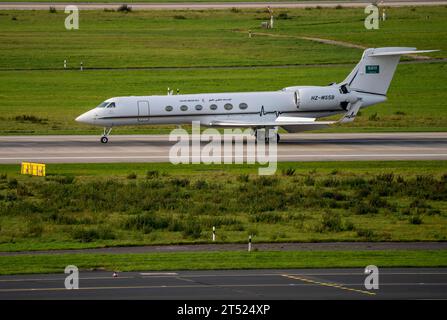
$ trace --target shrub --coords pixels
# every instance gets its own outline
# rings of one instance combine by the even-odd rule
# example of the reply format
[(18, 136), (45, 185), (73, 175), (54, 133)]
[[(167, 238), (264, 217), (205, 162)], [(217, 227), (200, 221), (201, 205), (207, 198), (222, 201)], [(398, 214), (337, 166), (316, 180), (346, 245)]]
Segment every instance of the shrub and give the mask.
[(202, 228), (200, 225), (200, 224), (193, 222), (195, 221), (190, 220), (185, 224), (183, 232), (184, 237), (189, 237), (195, 239), (196, 239), (200, 237), (202, 232)]
[(98, 239), (100, 237), (99, 236), (98, 232), (94, 229), (75, 228), (72, 232), (72, 238), (81, 242), (88, 243), (86, 242), (91, 242)]
[(322, 180), (321, 184), (323, 185), (321, 186), (328, 187), (335, 187), (339, 185), (339, 181), (336, 179), (332, 177), (330, 177), (330, 178)]
[(327, 231), (332, 232), (339, 232), (344, 230), (341, 218), (339, 214), (328, 212), (327, 212), (323, 214), (323, 215), (319, 225), (317, 226), (316, 231), (319, 232), (323, 232)]
[(173, 184), (172, 185), (179, 187), (185, 187), (189, 186), (190, 183), (189, 179), (185, 178), (174, 178), (169, 181)]
[(376, 236), (373, 230), (369, 229), (358, 229), (357, 232), (357, 236), (364, 238), (369, 241), (373, 240)]
[(27, 226), (26, 237), (39, 237), (42, 235), (43, 231), (43, 225), (39, 222), (34, 221), (30, 221)]
[(307, 186), (314, 186), (315, 184), (315, 180), (312, 176), (308, 175), (308, 177), (307, 175), (304, 181), (304, 184)]
[(18, 183), (17, 179), (13, 178), (14, 179), (10, 179), (8, 182), (8, 188), (11, 189), (16, 189), (18, 185)]
[(17, 195), (20, 196), (31, 196), (32, 194), (27, 187), (23, 184), (18, 184), (17, 187)]
[(352, 189), (366, 186), (367, 185), (367, 181), (364, 179), (360, 177), (353, 177), (355, 178), (350, 178), (342, 180), (342, 184), (347, 186), (351, 188)]
[(160, 174), (157, 170), (150, 170), (146, 172), (146, 178), (149, 179), (157, 178), (161, 175)]
[(418, 215), (412, 215), (409, 219), (409, 221), (411, 224), (418, 225), (422, 224), (422, 218)]
[(295, 171), (297, 171), (293, 168), (286, 168), (288, 169), (283, 169), (282, 171), (282, 175), (287, 176), (293, 176), (295, 175)]
[(376, 176), (376, 181), (381, 182), (383, 182), (387, 184), (391, 184), (393, 182), (394, 178), (394, 174), (392, 173), (384, 173)]
[(368, 120), (371, 121), (379, 121), (380, 119), (377, 114), (377, 112), (369, 116)]
[(37, 123), (37, 124), (41, 123), (45, 123), (49, 120), (48, 119), (40, 118), (36, 116), (32, 115), (20, 115), (13, 118), (17, 121), (22, 122), (26, 122)]
[(339, 9), (343, 9), (343, 6), (342, 5), (338, 5), (334, 8)]
[(340, 193), (336, 192), (335, 192), (326, 191), (321, 194), (321, 197), (329, 199), (333, 199), (337, 201), (341, 201), (346, 200), (346, 196)]
[(249, 180), (249, 175), (247, 174), (240, 174), (237, 179), (240, 182), (248, 182)]
[(174, 15), (173, 18), (179, 20), (184, 20), (187, 18), (185, 16), (181, 15)]
[(48, 217), (47, 220), (53, 222), (57, 224), (68, 225), (72, 225), (77, 224), (79, 223), (77, 219), (66, 214), (63, 214), (59, 212), (53, 212), (55, 213), (51, 213)]
[(136, 179), (137, 178), (137, 174), (135, 173), (131, 173), (127, 175), (127, 179)]
[(204, 180), (197, 180), (194, 184), (194, 188), (197, 189), (201, 190), (202, 189), (206, 189), (208, 187), (208, 183)]
[(431, 208), (431, 206), (427, 204), (424, 200), (420, 199), (416, 199), (410, 204), (410, 208), (422, 208), (427, 209)]
[(260, 212), (262, 213), (257, 213), (250, 216), (249, 220), (252, 222), (256, 222), (273, 223), (277, 223), (283, 220), (283, 217), (280, 215), (276, 213), (270, 212), (268, 213), (264, 212)]
[(241, 10), (235, 7), (232, 7), (230, 10), (230, 12), (235, 13), (239, 13), (240, 11)]
[(348, 221), (345, 223), (344, 230), (349, 231), (353, 231), (355, 230), (355, 226), (352, 221)]
[(368, 187), (363, 187), (359, 189), (356, 192), (356, 197), (361, 198), (365, 198), (370, 195), (371, 191), (372, 190)]
[(371, 207), (378, 208), (384, 208), (389, 207), (389, 206), (386, 200), (381, 198), (381, 197), (375, 194), (374, 195), (373, 194), (369, 200), (369, 204)]
[(56, 13), (56, 8), (52, 6), (49, 7), (49, 12), (52, 13)]
[(254, 182), (256, 185), (263, 186), (272, 186), (277, 184), (278, 180), (276, 177), (268, 176), (260, 176), (258, 179), (254, 180)]
[(113, 232), (109, 228), (103, 227), (105, 228), (99, 227), (101, 228), (76, 228), (72, 231), (72, 235), (73, 239), (86, 243), (87, 242), (91, 242), (97, 240), (112, 240), (116, 238)]
[(277, 19), (282, 20), (280, 19), (284, 20), (291, 19), (288, 15), (288, 13), (286, 12), (281, 12), (277, 17)]
[(7, 174), (6, 173), (2, 173), (1, 175), (0, 173), (0, 180), (6, 180), (7, 178)]
[(54, 175), (56, 176), (48, 175), (50, 176), (46, 176), (45, 179), (47, 181), (53, 181), (62, 184), (72, 184), (75, 179), (75, 177), (70, 175)]
[(132, 7), (127, 5), (128, 4), (123, 4), (119, 7), (118, 7), (117, 11), (119, 12), (123, 12), (128, 13), (132, 11)]
[(127, 219), (124, 224), (124, 228), (127, 229), (132, 230), (132, 229), (141, 231), (145, 233), (149, 233), (154, 230), (161, 229), (167, 229), (170, 224), (170, 220), (166, 218), (162, 217), (158, 217), (152, 214), (144, 214), (140, 215), (134, 216)]
[(406, 115), (406, 113), (401, 111), (397, 111), (396, 110), (395, 115), (399, 115), (404, 116)]
[(355, 214), (362, 215), (373, 213), (372, 214), (379, 212), (377, 208), (372, 206), (368, 203), (368, 204), (361, 201), (357, 203), (357, 204), (354, 208), (354, 210)]

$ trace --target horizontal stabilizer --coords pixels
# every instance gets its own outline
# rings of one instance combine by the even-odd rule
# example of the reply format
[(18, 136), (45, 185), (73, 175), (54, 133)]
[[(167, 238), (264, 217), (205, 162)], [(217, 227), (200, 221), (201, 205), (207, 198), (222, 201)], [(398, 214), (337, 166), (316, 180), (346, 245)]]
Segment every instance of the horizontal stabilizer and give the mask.
[(372, 53), (367, 56), (371, 57), (386, 56), (401, 55), (414, 54), (423, 53), (427, 53), (439, 51), (440, 50), (408, 50), (406, 51), (396, 51), (382, 52)]

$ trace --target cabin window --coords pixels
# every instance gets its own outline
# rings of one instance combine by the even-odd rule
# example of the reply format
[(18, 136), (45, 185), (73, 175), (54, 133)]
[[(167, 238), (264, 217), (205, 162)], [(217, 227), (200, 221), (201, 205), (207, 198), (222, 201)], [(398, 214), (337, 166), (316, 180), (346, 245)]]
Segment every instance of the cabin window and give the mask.
[(216, 110), (217, 109), (217, 105), (216, 104), (212, 104), (211, 106), (210, 104), (210, 109), (212, 110)]
[(166, 106), (165, 109), (168, 113), (169, 112), (173, 110), (173, 107), (171, 106)]
[(196, 104), (195, 109), (198, 111), (202, 110), (203, 106), (202, 108), (202, 105), (197, 105)]
[(240, 103), (239, 106), (240, 109), (243, 110), (247, 109), (248, 107), (249, 106), (245, 103)]
[(187, 111), (188, 110), (188, 106), (184, 105), (183, 104), (180, 108), (181, 111)]
[(110, 103), (108, 102), (103, 102), (96, 107), (97, 108), (104, 108)]
[(109, 108), (115, 108), (115, 103), (113, 102), (111, 103), (106, 107)]
[(232, 110), (233, 106), (233, 105), (228, 103), (224, 105), (224, 108), (227, 110)]

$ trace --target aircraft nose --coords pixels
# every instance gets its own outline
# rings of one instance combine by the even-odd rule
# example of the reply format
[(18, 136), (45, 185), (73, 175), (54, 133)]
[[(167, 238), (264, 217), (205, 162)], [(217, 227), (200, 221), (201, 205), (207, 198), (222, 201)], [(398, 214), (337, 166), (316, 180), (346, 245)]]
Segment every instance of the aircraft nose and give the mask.
[(92, 113), (90, 111), (83, 114), (82, 114), (75, 119), (75, 121), (82, 123), (91, 124), (93, 124), (94, 121)]

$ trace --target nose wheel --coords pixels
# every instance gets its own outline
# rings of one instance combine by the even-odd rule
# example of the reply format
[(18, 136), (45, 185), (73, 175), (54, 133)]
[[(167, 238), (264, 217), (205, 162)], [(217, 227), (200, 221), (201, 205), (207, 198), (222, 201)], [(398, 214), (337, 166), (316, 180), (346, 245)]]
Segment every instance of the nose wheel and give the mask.
[(274, 129), (264, 128), (266, 129), (254, 130), (255, 141), (256, 145), (259, 142), (263, 142), (268, 145), (271, 141), (275, 141), (275, 138), (277, 143), (280, 141), (280, 134), (276, 133)]
[(104, 128), (103, 136), (101, 137), (100, 142), (104, 144), (108, 142), (108, 134), (109, 136), (112, 130), (112, 128)]

